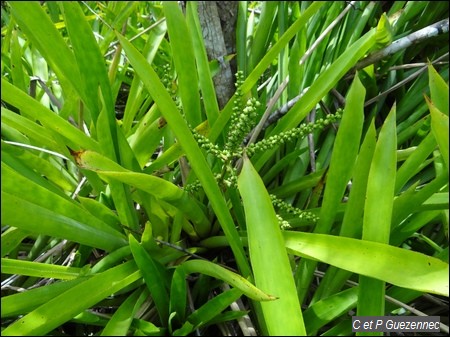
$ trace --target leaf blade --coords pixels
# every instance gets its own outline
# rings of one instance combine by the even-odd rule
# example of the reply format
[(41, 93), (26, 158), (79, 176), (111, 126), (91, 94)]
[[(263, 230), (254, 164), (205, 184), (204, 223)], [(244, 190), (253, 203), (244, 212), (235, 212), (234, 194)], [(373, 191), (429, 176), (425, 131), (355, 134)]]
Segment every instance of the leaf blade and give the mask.
[(377, 279), (402, 287), (415, 290), (448, 296), (449, 292), (449, 265), (439, 259), (420, 253), (392, 246), (382, 243), (323, 234), (283, 231), (286, 246), (289, 251), (296, 255), (324, 262), (349, 271)]
[(247, 229), (250, 258), (255, 279), (256, 286), (266, 292), (279, 297), (275, 302), (262, 302), (261, 305), (268, 333), (272, 335), (305, 335), (306, 333), (296, 289), (291, 269), (276, 215), (269, 196), (264, 184), (248, 158), (244, 157), (243, 167), (238, 179), (238, 188), (243, 200)]

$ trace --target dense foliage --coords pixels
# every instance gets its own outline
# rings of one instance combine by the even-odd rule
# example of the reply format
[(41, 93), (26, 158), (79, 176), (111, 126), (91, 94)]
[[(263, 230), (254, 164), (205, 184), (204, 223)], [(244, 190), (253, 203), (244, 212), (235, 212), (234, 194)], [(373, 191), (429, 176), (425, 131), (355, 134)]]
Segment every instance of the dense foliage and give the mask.
[[(352, 335), (351, 316), (412, 315), (441, 316), (441, 332), (448, 334), (449, 258), (448, 239), (448, 142), (448, 2), (341, 2), (237, 2), (235, 44), (225, 56), (211, 57), (205, 33), (204, 2), (2, 2), (2, 98), (1, 115), (2, 175), (1, 194), (2, 335)], [(217, 79), (225, 79), (224, 70), (234, 73), (224, 105)]]

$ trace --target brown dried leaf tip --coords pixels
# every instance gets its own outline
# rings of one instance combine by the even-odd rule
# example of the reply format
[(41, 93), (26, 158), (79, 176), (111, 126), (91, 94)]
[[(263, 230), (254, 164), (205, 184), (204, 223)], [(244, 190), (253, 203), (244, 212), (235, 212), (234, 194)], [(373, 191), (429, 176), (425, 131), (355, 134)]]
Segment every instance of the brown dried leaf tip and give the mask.
[(81, 156), (85, 151), (86, 150), (75, 151), (68, 147), (68, 149), (70, 153), (73, 157), (78, 166), (81, 166)]

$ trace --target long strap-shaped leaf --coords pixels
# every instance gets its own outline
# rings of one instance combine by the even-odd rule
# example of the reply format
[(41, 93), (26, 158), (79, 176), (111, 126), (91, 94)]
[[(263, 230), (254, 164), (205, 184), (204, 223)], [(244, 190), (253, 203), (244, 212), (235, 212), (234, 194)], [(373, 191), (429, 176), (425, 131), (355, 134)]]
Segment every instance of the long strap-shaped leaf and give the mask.
[(267, 330), (270, 335), (306, 335), (304, 323), (290, 264), (277, 218), (269, 196), (263, 182), (247, 157), (245, 157), (242, 170), (238, 180), (238, 187), (243, 200), (248, 236), (249, 252), (256, 286), (265, 292), (278, 296), (278, 300), (270, 302), (262, 302), (261, 305)]
[(441, 153), (448, 172), (449, 166), (449, 121), (449, 117), (439, 110), (429, 98), (425, 96), (425, 98), (431, 113), (431, 126), (432, 132), (437, 141)]
[(25, 33), (27, 37), (38, 50), (56, 74), (60, 82), (63, 89), (69, 93), (73, 92), (74, 88), (80, 95), (84, 94), (81, 88), (81, 76), (79, 72), (79, 68), (75, 66), (76, 62), (74, 55), (43, 8), (36, 2), (15, 2), (10, 4), (12, 13), (16, 22), (19, 24), (21, 30)]
[(2, 336), (34, 336), (45, 335), (57, 327), (73, 318), (82, 311), (94, 305), (100, 301), (142, 277), (140, 271), (138, 271), (134, 262), (131, 261), (110, 269), (107, 271), (94, 276), (66, 291), (45, 303), (25, 316), (22, 317), (2, 331)]
[(99, 46), (94, 36), (91, 26), (87, 21), (79, 3), (75, 2), (61, 2), (61, 9), (64, 16), (64, 20), (78, 68), (81, 76), (81, 85), (84, 90), (84, 94), (86, 98), (86, 104), (92, 116), (92, 120), (97, 124), (97, 119), (101, 109), (99, 95), (103, 95), (106, 110), (109, 112), (106, 125), (97, 125), (96, 128), (106, 128), (112, 135), (112, 143), (108, 145), (114, 148), (116, 126), (113, 100), (106, 69), (104, 65), (104, 59), (100, 51)]
[[(248, 92), (256, 84), (260, 77), (268, 67), (300, 29), (305, 26), (308, 21), (325, 3), (320, 1), (313, 2), (279, 39), (275, 45), (268, 51), (246, 79), (242, 86), (242, 92)], [(213, 124), (207, 112), (209, 125), (205, 122), (202, 123), (202, 129), (206, 129), (210, 126), (212, 126), (211, 130), (208, 133), (208, 138), (213, 142), (217, 140), (223, 131), (231, 116), (235, 98), (234, 94), (218, 116), (216, 122)], [(169, 163), (179, 156), (180, 156), (182, 152), (179, 147), (179, 143), (176, 143), (164, 154), (159, 158), (149, 167), (155, 170), (160, 168), (165, 164)], [(200, 79), (201, 83), (205, 79)], [(206, 106), (206, 98), (205, 100), (205, 108)]]
[(183, 263), (182, 267), (185, 273), (200, 273), (220, 279), (241, 290), (245, 295), (254, 300), (259, 301), (272, 301), (277, 298), (269, 294), (271, 293), (261, 291), (247, 280), (241, 276), (219, 265), (209, 261), (199, 260), (191, 260)]
[[(343, 218), (339, 235), (345, 237), (360, 238), (362, 230), (362, 221), (364, 210), (364, 204), (367, 185), (367, 181), (376, 141), (376, 131), (374, 121), (372, 121), (366, 133), (363, 143), (362, 143), (354, 169), (354, 174), (352, 178), (352, 186)], [(345, 282), (350, 276), (351, 272), (331, 266), (327, 270), (325, 275), (315, 293), (312, 302), (320, 298), (324, 299), (336, 292), (343, 286)]]
[[(297, 33), (300, 30), (307, 24), (310, 18), (314, 16), (314, 14), (326, 3), (321, 1), (315, 1), (305, 10), (299, 18), (295, 21), (269, 50), (254, 68), (242, 85), (242, 92), (246, 93), (254, 86), (269, 66), (279, 55), (281, 51)], [(232, 113), (233, 103), (235, 96), (233, 96), (221, 112), (216, 122), (207, 137), (213, 141), (214, 141), (218, 138), (223, 129), (227, 124)]]
[(118, 38), (136, 72), (141, 78), (144, 84), (154, 99), (165, 119), (177, 138), (188, 158), (191, 166), (199, 179), (208, 197), (225, 234), (229, 241), (239, 267), (242, 273), (245, 277), (249, 276), (251, 272), (240, 240), (232, 218), (225, 201), (205, 158), (197, 144), (192, 134), (168, 93), (153, 69), (135, 47), (122, 36), (117, 33)]
[(5, 296), (1, 298), (1, 318), (23, 315), (32, 311), (43, 304), (49, 301), (75, 286), (85, 281), (88, 277), (80, 277), (69, 281), (57, 282), (44, 286), (13, 294), (14, 295)]
[[(341, 202), (347, 184), (352, 174), (359, 148), (363, 125), (364, 117), (364, 109), (363, 105), (366, 90), (357, 76), (355, 78), (346, 97), (346, 105), (336, 138), (331, 159), (319, 220), (314, 232), (317, 233), (328, 233), (334, 221), (338, 207)], [(299, 297), (302, 302), (311, 282), (316, 265), (315, 261), (306, 260), (302, 260), (299, 267), (299, 273), (303, 276), (299, 279), (300, 287), (303, 291), (299, 292)]]
[(202, 33), (198, 16), (197, 2), (190, 1), (186, 3), (186, 21), (191, 37), (194, 48), (194, 52), (199, 80), (199, 85), (201, 89), (203, 102), (209, 125), (213, 125), (219, 114), (219, 108), (213, 81), (211, 74), (207, 55), (202, 35)]
[(242, 293), (238, 288), (233, 288), (216, 296), (207, 302), (188, 316), (183, 325), (180, 329), (174, 331), (172, 335), (175, 336), (187, 336), (196, 329), (203, 325), (207, 325), (210, 321), (228, 307), (240, 297)]
[[(342, 77), (375, 43), (375, 30), (371, 30), (357, 41), (345, 52), (328, 68), (322, 73), (318, 77), (307, 91), (283, 118), (280, 119), (278, 123), (269, 135), (274, 135), (289, 129), (298, 125), (321, 99), (325, 96), (327, 92), (331, 90)], [(273, 154), (275, 150), (268, 150), (258, 157), (255, 163), (255, 168), (259, 169), (267, 160)]]
[[(393, 207), (397, 159), (396, 156), (397, 140), (396, 135), (396, 109), (394, 105), (381, 130), (376, 146), (369, 174), (368, 180), (364, 214), (362, 239), (382, 243), (389, 243)], [(385, 282), (364, 276), (360, 276), (360, 294), (358, 298), (358, 308), (357, 313), (362, 316), (366, 315), (371, 316), (384, 315), (385, 295)]]
[(123, 336), (127, 335), (129, 329), (132, 323), (137, 310), (138, 310), (148, 296), (146, 289), (139, 288), (132, 293), (120, 306), (113, 315), (103, 330), (100, 336)]
[(137, 241), (131, 234), (129, 237), (130, 247), (135, 261), (138, 267), (141, 271), (144, 279), (149, 290), (158, 312), (162, 326), (168, 325), (169, 309), (168, 291), (167, 286), (170, 281), (168, 272), (161, 264), (151, 257), (148, 253)]
[(74, 279), (78, 277), (83, 272), (82, 268), (72, 267), (42, 263), (31, 261), (25, 261), (14, 259), (2, 258), (1, 263), (2, 273), (7, 274), (15, 274), (47, 278), (64, 279)]
[[(94, 139), (90, 138), (85, 134), (58, 115), (53, 112), (25, 93), (2, 78), (1, 86), (2, 94), (2, 100), (21, 110), (22, 115), (28, 116), (36, 120), (39, 120), (43, 126), (57, 134), (59, 134), (64, 143), (76, 150), (79, 146), (85, 149), (89, 149), (99, 151), (99, 145)], [(69, 155), (68, 150), (63, 154)]]
[[(171, 314), (176, 313), (175, 319), (184, 324), (181, 328), (173, 332), (174, 337), (178, 335), (183, 336), (187, 335), (201, 325), (207, 324), (212, 319), (243, 294), (256, 301), (271, 301), (276, 300), (276, 297), (266, 294), (240, 275), (221, 266), (212, 262), (203, 260), (189, 260), (178, 266), (173, 275), (171, 287), (170, 305)], [(234, 288), (215, 297), (193, 313), (186, 319), (184, 319), (185, 314), (187, 290), (186, 289), (186, 275), (192, 273), (199, 273), (220, 279), (234, 287)]]
[(198, 80), (193, 47), (190, 34), (189, 33), (185, 18), (177, 3), (172, 1), (167, 1), (163, 3), (163, 8), (167, 23), (168, 32), (171, 44), (172, 54), (178, 77), (178, 88), (187, 122), (195, 126), (199, 125), (202, 122), (201, 115), (199, 90), (198, 89)]
[(19, 174), (7, 165), (2, 162), (2, 208), (1, 217), (3, 223), (32, 232), (38, 231), (42, 234), (63, 238), (111, 251), (126, 244), (125, 237), (106, 223), (89, 213), (73, 200), (60, 196)]
[(316, 260), (347, 270), (384, 281), (401, 287), (445, 296), (449, 296), (449, 264), (438, 259), (424, 254), (393, 246), (387, 244), (331, 235), (287, 231), (283, 231), (286, 247), (290, 253), (303, 257)]
[(193, 221), (196, 227), (197, 232), (202, 236), (206, 236), (209, 231), (209, 221), (197, 200), (193, 198), (186, 192), (181, 189), (170, 182), (158, 177), (146, 174), (128, 171), (115, 162), (104, 156), (98, 153), (90, 151), (78, 152), (75, 157), (80, 167), (97, 172), (102, 177), (111, 178), (117, 181), (128, 184), (148, 193), (177, 207), (185, 213), (187, 217)]

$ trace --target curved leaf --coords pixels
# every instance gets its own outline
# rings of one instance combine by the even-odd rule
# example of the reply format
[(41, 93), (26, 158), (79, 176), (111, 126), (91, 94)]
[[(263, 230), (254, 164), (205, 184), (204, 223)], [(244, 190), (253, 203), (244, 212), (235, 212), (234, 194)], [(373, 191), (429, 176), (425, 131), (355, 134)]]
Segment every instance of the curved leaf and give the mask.
[(449, 265), (439, 259), (416, 252), (388, 245), (387, 244), (330, 235), (285, 231), (283, 232), (286, 248), (293, 254), (320, 261), (349, 271), (381, 280), (402, 287), (420, 291), (449, 296)]
[(190, 260), (185, 262), (181, 266), (186, 274), (193, 273), (200, 273), (223, 280), (225, 282), (237, 288), (250, 298), (257, 301), (272, 301), (278, 298), (261, 291), (247, 280), (238, 274), (231, 271), (219, 265), (209, 261), (197, 260)]
[(76, 285), (50, 300), (28, 314), (19, 319), (2, 331), (2, 336), (35, 336), (44, 335), (50, 332), (57, 327), (73, 318), (82, 311), (94, 305), (100, 301), (142, 277), (135, 264), (131, 261), (110, 269), (107, 271), (94, 276), (81, 283)]
[(90, 151), (82, 151), (75, 154), (76, 160), (81, 167), (87, 169), (97, 172), (101, 176), (110, 178), (133, 186), (173, 205), (183, 211), (197, 225), (196, 229), (201, 236), (206, 236), (209, 232), (210, 228), (210, 224), (203, 210), (197, 200), (193, 198), (186, 192), (167, 180), (154, 176), (142, 173), (132, 172), (127, 170), (115, 162), (98, 153)]
[(145, 59), (134, 46), (122, 36), (117, 33), (118, 38), (127, 54), (131, 63), (154, 99), (162, 114), (177, 138), (188, 158), (190, 164), (201, 183), (208, 197), (225, 234), (229, 239), (230, 244), (238, 265), (244, 276), (247, 276), (251, 274), (245, 254), (232, 218), (227, 205), (205, 158), (194, 138), (185, 121), (181, 116), (175, 104), (169, 95), (155, 72)]

